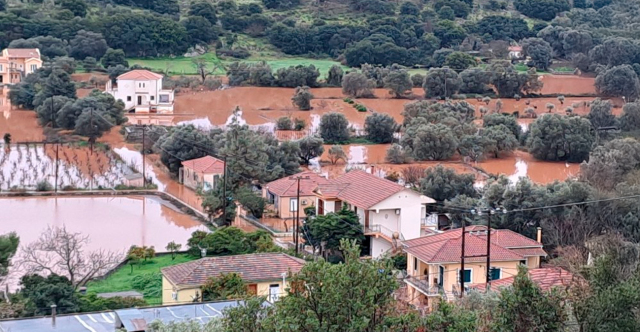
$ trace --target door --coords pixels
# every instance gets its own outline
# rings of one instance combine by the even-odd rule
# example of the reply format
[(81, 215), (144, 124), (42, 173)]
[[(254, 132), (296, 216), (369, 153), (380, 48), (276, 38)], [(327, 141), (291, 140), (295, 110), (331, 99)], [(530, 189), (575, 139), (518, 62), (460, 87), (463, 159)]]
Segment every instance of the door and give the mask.
[(317, 214), (320, 215), (324, 215), (324, 201), (320, 199), (319, 201), (318, 199), (318, 210)]
[(142, 96), (137, 96), (137, 103), (138, 105), (142, 105)]
[(443, 287), (444, 272), (444, 268), (443, 266), (439, 266), (439, 272), (438, 285), (441, 287)]
[(278, 300), (280, 285), (278, 284), (271, 284), (269, 287), (269, 301), (273, 303), (274, 302)]

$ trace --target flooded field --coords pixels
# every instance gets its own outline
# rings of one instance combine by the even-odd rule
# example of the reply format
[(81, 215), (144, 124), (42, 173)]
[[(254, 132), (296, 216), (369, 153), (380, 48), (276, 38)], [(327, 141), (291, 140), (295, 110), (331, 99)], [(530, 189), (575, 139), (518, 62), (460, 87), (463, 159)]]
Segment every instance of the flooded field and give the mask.
[(70, 231), (89, 236), (90, 242), (87, 246), (87, 250), (104, 249), (123, 253), (132, 245), (154, 246), (157, 252), (164, 252), (166, 244), (172, 241), (184, 245), (194, 230), (206, 230), (206, 227), (197, 220), (181, 212), (171, 204), (155, 196), (114, 196), (109, 197), (9, 198), (0, 198), (0, 208), (3, 212), (3, 216), (0, 220), (0, 233), (16, 232), (20, 239), (21, 245), (26, 245), (36, 240), (48, 226), (65, 227)]
[(574, 95), (587, 94), (596, 94), (595, 83), (595, 78), (591, 77), (585, 77), (570, 75), (540, 75), (541, 79), (544, 85), (541, 91), (542, 94), (570, 94)]
[[(57, 179), (59, 189), (67, 187), (84, 189), (111, 188), (123, 183), (125, 175), (135, 172), (110, 152), (97, 148), (92, 151), (87, 147), (78, 147), (62, 144), (57, 148), (59, 161)], [(3, 147), (0, 151), (0, 190), (19, 189), (34, 190), (38, 182), (46, 181), (54, 186), (56, 179), (56, 146), (52, 144), (47, 145), (25, 144), (13, 145), (9, 148)]]
[(498, 159), (489, 159), (477, 163), (465, 164), (460, 160), (442, 161), (444, 162), (432, 161), (420, 162), (404, 165), (387, 164), (385, 160), (386, 151), (389, 147), (388, 143), (377, 145), (346, 145), (342, 146), (347, 158), (346, 162), (340, 161), (334, 165), (330, 164), (327, 152), (330, 146), (326, 145), (324, 154), (319, 159), (314, 161), (310, 168), (321, 173), (326, 174), (331, 178), (335, 178), (350, 169), (363, 169), (383, 177), (392, 172), (401, 173), (403, 169), (412, 166), (418, 166), (426, 168), (442, 165), (453, 169), (460, 173), (470, 173), (475, 174), (479, 184), (486, 178), (486, 173), (493, 174), (505, 174), (515, 183), (520, 177), (528, 177), (534, 182), (544, 184), (557, 180), (561, 181), (578, 175), (580, 169), (579, 164), (569, 164), (561, 162), (548, 162), (535, 160), (530, 154), (518, 150), (511, 155)]

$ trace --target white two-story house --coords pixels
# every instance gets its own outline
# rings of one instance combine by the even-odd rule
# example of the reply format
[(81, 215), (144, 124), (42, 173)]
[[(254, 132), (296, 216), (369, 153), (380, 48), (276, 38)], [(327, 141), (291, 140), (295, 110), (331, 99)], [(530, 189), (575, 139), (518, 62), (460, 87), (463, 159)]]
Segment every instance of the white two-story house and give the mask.
[(140, 124), (170, 125), (173, 119), (174, 95), (174, 90), (163, 89), (163, 76), (147, 70), (133, 70), (116, 77), (116, 85), (109, 81), (106, 85), (106, 93), (111, 94), (115, 99), (123, 101), (131, 124)]
[(376, 176), (361, 170), (354, 170), (324, 184), (319, 184), (316, 189), (316, 209), (317, 215), (324, 215), (332, 212), (336, 212), (345, 207), (356, 212), (364, 229), (365, 235), (370, 239), (370, 255), (374, 258), (379, 257), (395, 247), (397, 249), (402, 241), (420, 237), (426, 220), (426, 205), (435, 203), (435, 201), (412, 190), (391, 181)]

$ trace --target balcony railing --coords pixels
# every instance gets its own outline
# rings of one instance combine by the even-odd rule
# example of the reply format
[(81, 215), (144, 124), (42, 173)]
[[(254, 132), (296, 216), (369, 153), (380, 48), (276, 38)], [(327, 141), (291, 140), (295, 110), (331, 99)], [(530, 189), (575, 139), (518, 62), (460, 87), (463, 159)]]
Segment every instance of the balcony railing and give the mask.
[(404, 241), (405, 240), (401, 232), (397, 231), (394, 231), (386, 227), (379, 224), (376, 224), (372, 225), (367, 226), (369, 227), (364, 227), (364, 231), (365, 235), (380, 235), (386, 238), (391, 242), (394, 238), (394, 234), (397, 233), (400, 241)]
[(404, 281), (417, 288), (422, 292), (428, 296), (441, 296), (443, 293), (442, 287), (438, 285), (429, 285), (428, 276), (424, 275), (421, 276), (410, 276)]

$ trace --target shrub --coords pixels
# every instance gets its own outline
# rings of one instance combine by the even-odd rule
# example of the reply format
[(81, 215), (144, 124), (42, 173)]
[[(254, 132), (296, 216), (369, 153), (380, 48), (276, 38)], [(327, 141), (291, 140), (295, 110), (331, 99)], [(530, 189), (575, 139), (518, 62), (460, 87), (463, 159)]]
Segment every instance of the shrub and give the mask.
[(279, 130), (290, 130), (293, 128), (293, 124), (290, 118), (285, 116), (278, 118), (276, 122), (276, 128)]
[(356, 104), (354, 107), (357, 111), (362, 112), (366, 112), (367, 110), (366, 106), (365, 106), (361, 104)]
[(45, 191), (52, 191), (53, 189), (53, 187), (48, 181), (44, 180), (39, 182), (38, 182), (36, 186), (36, 191), (42, 192)]

